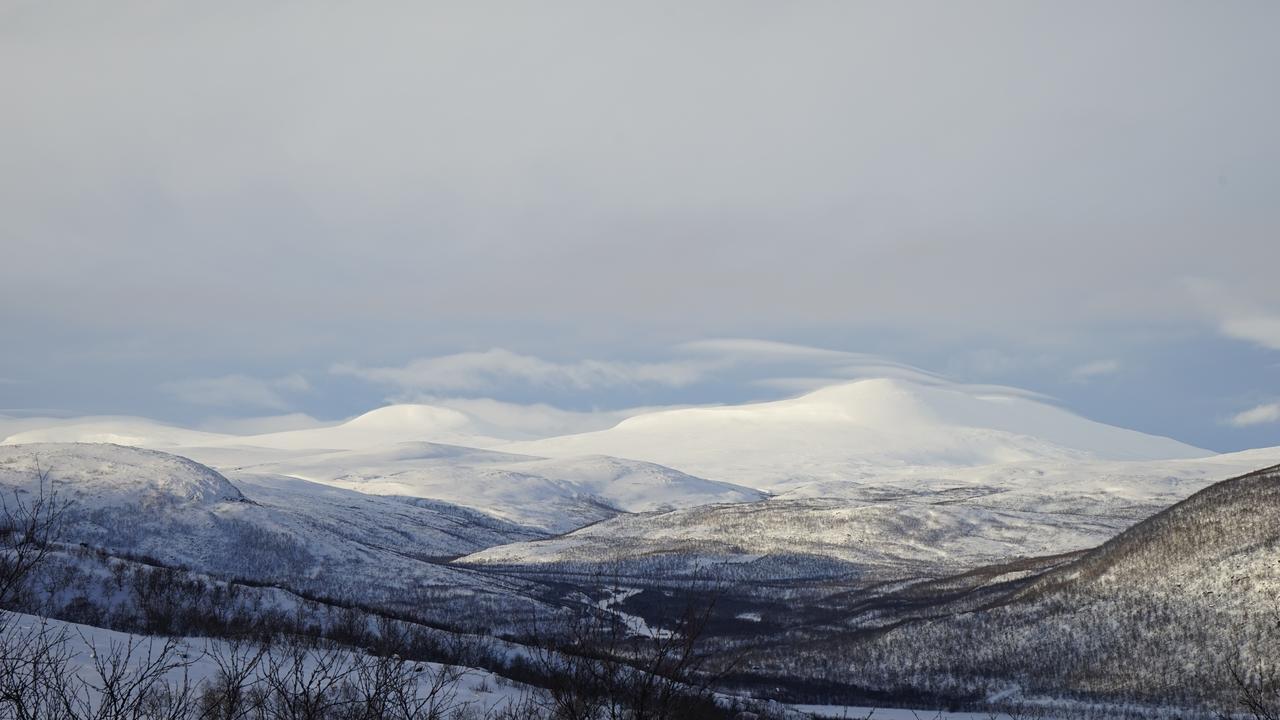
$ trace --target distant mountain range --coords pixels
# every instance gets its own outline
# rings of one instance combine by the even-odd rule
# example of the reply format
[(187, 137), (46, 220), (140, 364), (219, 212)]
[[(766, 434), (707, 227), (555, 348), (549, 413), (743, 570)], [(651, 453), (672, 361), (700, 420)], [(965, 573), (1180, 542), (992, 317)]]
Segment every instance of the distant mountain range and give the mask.
[(691, 586), (714, 576), (725, 592), (711, 628), (715, 642), (750, 648), (750, 663), (734, 681), (794, 700), (947, 698), (949, 702), (1024, 701), (1036, 696), (1203, 707), (1223, 696), (1229, 663), (1250, 663), (1277, 649), (1261, 618), (1280, 593), (1280, 491), (1275, 470), (1214, 482), (1280, 462), (1280, 447), (1217, 455), (1171, 440), (1092, 422), (1017, 391), (869, 379), (771, 403), (661, 411), (634, 416), (607, 430), (531, 440), (493, 420), (447, 407), (392, 405), (335, 425), (241, 436), (190, 430), (136, 418), (5, 421), (11, 433), (0, 447), (0, 491), (8, 497), (36, 497), (39, 466), (68, 507), (53, 575), (72, 585), (40, 600), (44, 609), (77, 621), (127, 629), (151, 627), (153, 596), (127, 591), (162, 569), (208, 609), (230, 586), (241, 587), (235, 618), (322, 607), (344, 612), (387, 613), (430, 626), (513, 638), (582, 606), (660, 628)]

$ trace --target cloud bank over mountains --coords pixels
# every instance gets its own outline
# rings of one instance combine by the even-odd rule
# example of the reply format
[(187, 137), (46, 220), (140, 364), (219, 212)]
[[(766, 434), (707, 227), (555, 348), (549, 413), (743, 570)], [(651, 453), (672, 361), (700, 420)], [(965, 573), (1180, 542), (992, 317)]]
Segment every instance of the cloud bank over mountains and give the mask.
[(1278, 7), (1138, 3), (1117, 7), (1055, 6), (642, 4), (627, 8), (575, 2), (499, 10), (471, 4), (320, 6), (227, 3), (200, 8), (82, 2), (9, 4), (0, 10), (0, 86), (9, 102), (0, 124), (0, 336), (18, 349), (1, 357), (0, 411), (132, 412), (191, 419), (264, 413), (348, 416), (390, 394), (478, 395), (490, 385), (522, 385), (490, 399), (573, 408), (740, 401), (764, 392), (795, 393), (842, 374), (805, 365), (746, 379), (699, 354), (698, 340), (746, 336), (869, 353), (964, 380), (1030, 387), (1097, 416), (1219, 447), (1264, 443), (1264, 437), (1218, 420), (1272, 399), (1280, 312), (1272, 270), (1279, 262), (1280, 98), (1264, 89), (1280, 56), (1269, 30), (1280, 20)]

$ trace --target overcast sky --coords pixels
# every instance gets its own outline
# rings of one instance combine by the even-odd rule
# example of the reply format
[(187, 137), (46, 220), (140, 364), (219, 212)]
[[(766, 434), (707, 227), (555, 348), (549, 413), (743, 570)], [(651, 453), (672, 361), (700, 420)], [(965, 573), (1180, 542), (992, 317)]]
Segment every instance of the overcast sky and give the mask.
[(1026, 387), (1088, 416), (1222, 450), (1280, 443), (1280, 95), (1279, 2), (692, 2), (584, 3), (0, 2), (0, 414), (136, 413), (189, 424), (297, 412), (339, 418), (390, 400), (488, 398), (584, 410), (781, 397), (830, 380), (908, 366), (959, 381)]

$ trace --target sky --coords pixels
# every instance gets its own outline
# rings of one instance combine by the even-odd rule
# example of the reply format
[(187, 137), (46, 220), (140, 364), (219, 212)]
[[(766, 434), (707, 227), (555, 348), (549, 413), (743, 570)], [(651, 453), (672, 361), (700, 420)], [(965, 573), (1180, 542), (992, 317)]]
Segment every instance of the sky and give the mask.
[(1280, 94), (1274, 91), (1280, 5), (1272, 2), (740, 2), (546, 3), (0, 1), (0, 415), (132, 414), (212, 428), (270, 415), (285, 424), (346, 417), (387, 402), (513, 403), (614, 419), (629, 408), (769, 399), (853, 377), (920, 372), (958, 382), (1018, 386), (1089, 417), (1224, 451), (1280, 442)]

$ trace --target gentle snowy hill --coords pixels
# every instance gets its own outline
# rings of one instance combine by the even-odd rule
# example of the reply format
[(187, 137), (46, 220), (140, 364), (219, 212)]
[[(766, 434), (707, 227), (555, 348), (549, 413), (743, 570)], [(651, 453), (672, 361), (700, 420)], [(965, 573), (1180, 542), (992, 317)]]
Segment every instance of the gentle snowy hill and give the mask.
[(143, 418), (106, 416), (69, 419), (31, 418), (10, 423), (7, 428), (13, 431), (6, 437), (0, 439), (0, 444), (63, 443), (107, 443), (157, 449), (209, 444), (235, 444), (234, 436), (211, 433), (174, 426)]
[(455, 409), (419, 404), (402, 404), (379, 408), (333, 426), (247, 436), (238, 439), (238, 444), (268, 448), (296, 450), (307, 449), (359, 449), (383, 446), (401, 442), (422, 441), (455, 444), (493, 444), (499, 441), (483, 436), (469, 416)]
[(48, 473), (48, 491), (55, 492), (61, 500), (92, 508), (149, 507), (164, 505), (187, 505), (209, 507), (225, 502), (245, 502), (241, 492), (216, 471), (188, 459), (156, 451), (103, 444), (46, 444), (0, 447), (0, 485), (25, 497), (32, 497), (40, 491), (40, 472)]
[(1094, 547), (1128, 527), (1226, 476), (1280, 461), (1280, 447), (1198, 459), (1157, 462), (1029, 462), (966, 468), (904, 468), (867, 481), (830, 481), (802, 485), (765, 502), (740, 505), (715, 505), (616, 518), (559, 537), (485, 549), (458, 562), (524, 566), (636, 563), (679, 569), (720, 562), (757, 563), (772, 577), (803, 577), (814, 572), (812, 564), (770, 561), (788, 557), (828, 558), (830, 571), (894, 577), (947, 573), (1013, 558), (1062, 553)]
[(458, 410), (428, 405), (395, 405), (381, 408), (336, 425), (263, 434), (238, 436), (191, 431), (133, 418), (95, 420), (91, 422), (58, 421), (48, 427), (24, 430), (4, 440), (10, 446), (51, 442), (104, 442), (164, 449), (226, 471), (290, 476), (376, 495), (390, 495), (462, 505), (548, 533), (565, 532), (618, 514), (717, 503), (748, 502), (762, 499), (765, 494), (749, 488), (707, 480), (647, 462), (596, 456), (552, 459), (458, 445), (460, 441), (482, 446), (504, 443), (477, 433), (497, 429)]
[(1211, 453), (1172, 440), (1093, 422), (1043, 402), (1012, 394), (950, 386), (930, 386), (901, 380), (873, 379), (825, 388), (791, 400), (735, 406), (670, 410), (628, 418), (609, 430), (506, 445), (503, 450), (549, 456), (601, 454), (647, 460), (705, 477), (773, 491), (805, 482), (873, 478), (887, 468), (907, 466), (971, 466), (1023, 461), (1143, 460), (1200, 457)]
[(121, 417), (88, 418), (69, 420), (58, 419), (11, 421), (8, 426), (22, 429), (2, 439), (4, 444), (19, 444), (43, 442), (97, 442), (163, 449), (182, 447), (246, 447), (296, 451), (307, 450), (359, 449), (411, 441), (428, 441), (452, 443), (495, 444), (502, 442), (485, 436), (474, 419), (458, 410), (422, 404), (402, 404), (379, 408), (343, 422), (319, 427), (251, 435), (236, 435), (189, 430), (141, 418)]
[(661, 576), (731, 564), (736, 574), (753, 573), (762, 579), (783, 580), (825, 575), (859, 577), (867, 581), (942, 574), (1020, 556), (1056, 553), (1063, 547), (1089, 547), (1113, 535), (1125, 522), (1091, 517), (1069, 517), (1031, 511), (993, 509), (956, 502), (956, 495), (938, 494), (930, 497), (884, 498), (875, 502), (853, 502), (827, 499), (784, 500), (725, 506), (707, 506), (665, 513), (621, 516), (556, 538), (489, 548), (456, 561), (465, 565), (523, 566), (536, 571), (541, 564), (565, 570), (620, 567), (644, 574), (648, 568), (662, 567)]
[(243, 467), (245, 471), (281, 474), (373, 494), (444, 501), (471, 508), (550, 533), (564, 532), (625, 512), (639, 512), (716, 503), (750, 502), (762, 499), (763, 494), (747, 488), (705, 480), (650, 463), (606, 457), (548, 459), (432, 443), (405, 443), (377, 449), (315, 454)]
[(317, 596), (349, 599), (398, 610), (448, 614), (451, 607), (497, 604), (513, 608), (530, 606), (522, 585), (444, 566), (442, 560), (490, 546), (535, 537), (528, 529), (470, 510), (438, 502), (424, 507), (296, 479), (241, 473), (232, 475), (236, 486), (221, 474), (195, 462), (161, 452), (120, 446), (85, 444), (0, 445), (0, 493), (30, 498), (38, 487), (36, 465), (45, 470), (59, 500), (71, 502), (64, 517), (62, 540), (114, 555), (145, 558), (222, 577), (278, 585)]

